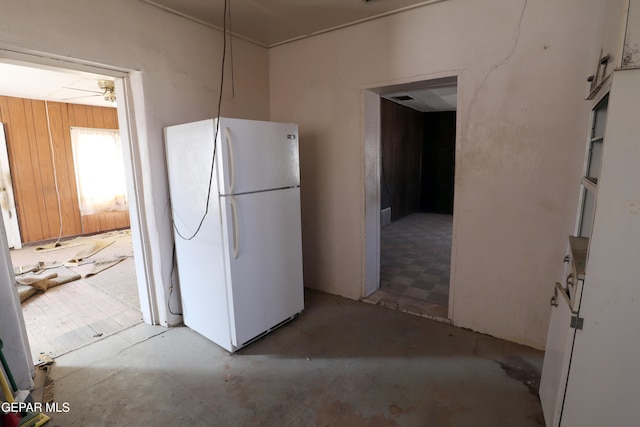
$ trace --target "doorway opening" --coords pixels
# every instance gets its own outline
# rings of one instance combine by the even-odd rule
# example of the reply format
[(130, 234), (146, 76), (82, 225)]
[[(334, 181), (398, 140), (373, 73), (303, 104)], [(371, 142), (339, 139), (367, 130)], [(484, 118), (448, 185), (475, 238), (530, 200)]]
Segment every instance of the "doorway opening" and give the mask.
[[(373, 91), (375, 98), (365, 96), (379, 107), (364, 110), (378, 118), (378, 136), (372, 135), (373, 131), (365, 131), (367, 144), (379, 145), (372, 150), (378, 166), (377, 176), (367, 177), (367, 186), (377, 186), (379, 222), (378, 252), (379, 272), (377, 283), (367, 282), (365, 301), (412, 313), (445, 321), (450, 319), (452, 248), (453, 234), (457, 111), (457, 78), (445, 78), (377, 88)], [(376, 202), (367, 201), (367, 214), (374, 216)], [(371, 272), (371, 266), (367, 266), (367, 272)]]
[[(72, 128), (105, 129), (112, 133), (119, 129), (118, 114), (113, 98), (113, 82), (120, 77), (48, 67), (39, 67), (32, 63), (4, 63), (0, 64), (0, 74), (11, 89), (0, 92), (0, 120), (4, 125), (9, 164), (8, 170), (2, 170), (3, 176), (14, 182), (12, 198), (16, 201), (13, 215), (19, 224), (18, 244), (11, 244), (10, 255), (18, 288), (33, 360), (36, 364), (41, 353), (55, 357), (143, 321), (140, 299), (145, 297), (147, 285), (139, 286), (135, 263), (143, 261), (134, 259), (129, 210), (109, 208), (88, 213), (80, 211), (77, 156), (73, 153)], [(123, 181), (121, 168), (112, 175), (105, 176), (105, 181)], [(112, 82), (109, 91), (101, 87), (106, 81)]]

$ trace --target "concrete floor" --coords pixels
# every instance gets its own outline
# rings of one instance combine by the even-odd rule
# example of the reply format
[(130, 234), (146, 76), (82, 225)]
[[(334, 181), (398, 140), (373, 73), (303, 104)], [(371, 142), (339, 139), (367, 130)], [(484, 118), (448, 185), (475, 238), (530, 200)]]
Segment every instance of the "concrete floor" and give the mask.
[(59, 405), (68, 404), (69, 411), (51, 414), (50, 426), (158, 425), (163, 426), (544, 426), (537, 390), (544, 353), (425, 318), (306, 289), (305, 311), (296, 319), (260, 340), (232, 355), (186, 327), (168, 329), (141, 324), (56, 358), (49, 376), (55, 388), (54, 399)]

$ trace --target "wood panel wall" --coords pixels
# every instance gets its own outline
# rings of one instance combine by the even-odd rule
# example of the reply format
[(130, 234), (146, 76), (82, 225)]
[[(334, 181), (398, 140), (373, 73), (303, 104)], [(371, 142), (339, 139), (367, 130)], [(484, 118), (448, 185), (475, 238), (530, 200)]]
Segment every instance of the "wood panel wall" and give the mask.
[[(118, 129), (117, 112), (115, 108), (97, 107), (0, 96), (0, 121), (4, 123), (10, 164), (22, 241), (26, 243), (59, 238), (60, 232), (64, 237), (129, 227), (129, 212), (108, 212), (82, 217), (80, 213), (73, 159), (70, 131), (71, 126), (93, 128)], [(55, 181), (56, 176), (60, 201), (60, 216)], [(49, 126), (51, 131), (51, 141), (49, 137)]]
[(438, 112), (424, 113), (424, 141), (422, 157), (421, 195), (420, 206), (420, 211), (447, 214), (453, 214), (454, 186), (455, 154), (456, 122), (456, 112), (451, 110), (446, 112)]
[(423, 139), (422, 113), (381, 98), (381, 147), (382, 169), (380, 186), (381, 190), (381, 209), (391, 206), (391, 220), (394, 221), (419, 210), (420, 198), (420, 186), (421, 158)]

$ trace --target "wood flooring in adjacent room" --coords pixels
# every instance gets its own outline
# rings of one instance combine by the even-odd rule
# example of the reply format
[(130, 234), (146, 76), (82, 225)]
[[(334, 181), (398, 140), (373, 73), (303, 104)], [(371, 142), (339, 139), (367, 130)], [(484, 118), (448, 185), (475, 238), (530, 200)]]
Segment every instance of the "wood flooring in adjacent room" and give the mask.
[[(124, 230), (77, 238), (69, 241), (70, 246), (49, 251), (36, 251), (37, 246), (31, 245), (19, 250), (11, 250), (11, 257), (14, 269), (27, 267), (42, 262), (46, 267), (55, 264), (62, 264), (72, 259), (98, 241), (108, 245), (98, 252), (86, 258), (85, 263), (77, 266), (67, 266), (65, 271), (78, 274), (81, 278), (50, 288), (43, 292), (39, 291), (22, 302), (22, 309), (34, 363), (39, 363), (39, 355), (43, 353), (51, 357), (56, 357), (142, 322), (131, 240), (130, 230)], [(90, 277), (86, 277), (99, 262), (121, 258), (123, 259), (114, 265)], [(50, 269), (47, 271), (62, 271), (59, 269)]]

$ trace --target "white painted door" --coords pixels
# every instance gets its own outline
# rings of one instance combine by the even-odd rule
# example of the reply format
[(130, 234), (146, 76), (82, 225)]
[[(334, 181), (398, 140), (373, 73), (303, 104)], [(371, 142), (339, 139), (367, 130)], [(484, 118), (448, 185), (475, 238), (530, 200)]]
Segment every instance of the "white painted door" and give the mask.
[(21, 239), (16, 210), (12, 183), (9, 165), (4, 127), (3, 123), (0, 123), (0, 203), (4, 225), (6, 231), (9, 248), (21, 249)]

